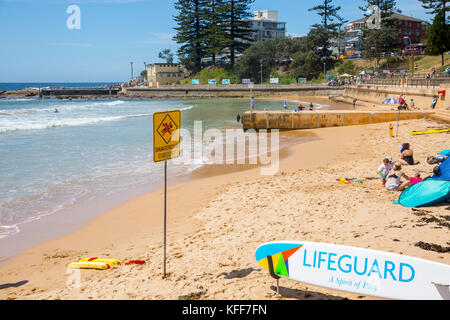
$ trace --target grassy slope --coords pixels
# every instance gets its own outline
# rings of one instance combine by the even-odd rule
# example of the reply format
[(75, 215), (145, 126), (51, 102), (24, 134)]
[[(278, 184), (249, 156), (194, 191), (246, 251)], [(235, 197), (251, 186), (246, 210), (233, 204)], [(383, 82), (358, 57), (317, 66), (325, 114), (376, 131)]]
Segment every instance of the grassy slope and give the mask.
[[(191, 84), (191, 80), (195, 79), (199, 79), (201, 84), (208, 84), (208, 79), (216, 79), (217, 83), (221, 84), (222, 79), (230, 79), (232, 83), (240, 83), (240, 80), (232, 72), (219, 67), (206, 67), (198, 73), (186, 79), (180, 80), (181, 84)], [(445, 54), (445, 63), (444, 67), (441, 67), (441, 56), (430, 56), (416, 57), (415, 63), (418, 65), (418, 69), (415, 73), (426, 73), (431, 72), (432, 68), (436, 68), (437, 71), (444, 71), (446, 67), (450, 66), (450, 54)], [(373, 69), (375, 66), (375, 59), (354, 59), (353, 62), (357, 73), (363, 70)], [(280, 84), (296, 83), (296, 79), (291, 77), (286, 73), (278, 70), (271, 76), (280, 78)], [(391, 67), (395, 69), (408, 69), (411, 67), (409, 58), (405, 58), (402, 62)], [(323, 83), (323, 74), (316, 79), (311, 80), (309, 83)], [(327, 72), (327, 74), (337, 75), (338, 73), (339, 64), (334, 69)], [(384, 65), (387, 59), (381, 59), (380, 65)], [(270, 79), (266, 79), (267, 84)]]

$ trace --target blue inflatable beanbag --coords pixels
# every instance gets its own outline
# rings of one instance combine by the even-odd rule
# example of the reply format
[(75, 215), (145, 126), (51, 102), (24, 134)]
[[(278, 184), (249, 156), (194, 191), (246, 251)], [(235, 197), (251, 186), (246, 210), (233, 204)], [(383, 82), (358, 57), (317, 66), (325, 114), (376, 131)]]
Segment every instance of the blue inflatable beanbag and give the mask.
[(400, 204), (406, 207), (414, 207), (429, 206), (441, 203), (450, 200), (450, 156), (439, 166), (440, 171), (440, 175), (435, 175), (431, 178), (425, 180), (409, 187), (400, 195), (399, 200), (392, 203), (396, 204)]

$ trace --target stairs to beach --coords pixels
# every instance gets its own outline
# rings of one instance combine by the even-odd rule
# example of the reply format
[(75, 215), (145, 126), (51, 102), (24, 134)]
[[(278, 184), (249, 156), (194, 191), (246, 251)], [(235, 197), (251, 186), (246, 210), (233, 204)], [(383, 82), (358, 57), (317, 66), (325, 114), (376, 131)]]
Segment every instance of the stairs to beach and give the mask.
[(450, 111), (446, 110), (435, 110), (435, 113), (431, 114), (429, 114), (429, 118), (438, 122), (440, 122), (450, 124)]

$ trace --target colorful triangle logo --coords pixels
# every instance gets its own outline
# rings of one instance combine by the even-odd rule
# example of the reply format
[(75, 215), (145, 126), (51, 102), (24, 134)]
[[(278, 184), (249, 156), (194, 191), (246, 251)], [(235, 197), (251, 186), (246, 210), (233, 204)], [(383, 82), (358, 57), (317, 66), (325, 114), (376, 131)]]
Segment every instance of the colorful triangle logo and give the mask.
[[(302, 247), (304, 245), (300, 245), (300, 246), (295, 247), (288, 250), (276, 253), (275, 253), (271, 255), (273, 263), (274, 273), (282, 276), (289, 277), (289, 263), (288, 259)], [(267, 257), (266, 257), (262, 259), (257, 262), (263, 267), (263, 268), (267, 270), (269, 269)]]

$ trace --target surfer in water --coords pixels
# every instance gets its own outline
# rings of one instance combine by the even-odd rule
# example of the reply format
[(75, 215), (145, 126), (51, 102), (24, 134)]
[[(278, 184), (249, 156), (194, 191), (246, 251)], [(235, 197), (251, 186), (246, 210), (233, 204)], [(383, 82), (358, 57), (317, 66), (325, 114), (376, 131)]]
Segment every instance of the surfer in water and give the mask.
[(58, 109), (56, 107), (54, 112), (56, 113), (59, 113)]

